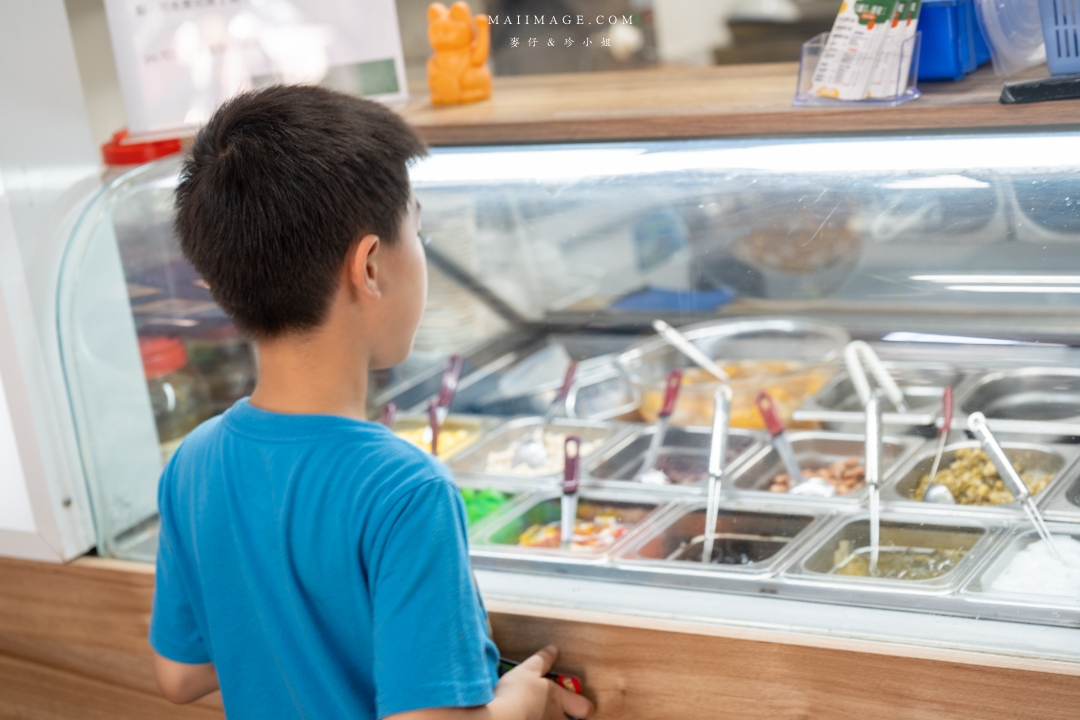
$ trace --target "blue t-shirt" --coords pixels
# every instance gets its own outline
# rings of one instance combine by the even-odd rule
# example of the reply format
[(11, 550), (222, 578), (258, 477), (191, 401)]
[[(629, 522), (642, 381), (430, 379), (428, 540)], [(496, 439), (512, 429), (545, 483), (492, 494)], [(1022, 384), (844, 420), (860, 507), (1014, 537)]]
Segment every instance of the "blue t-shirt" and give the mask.
[(263, 411), (242, 400), (224, 415), (204, 423), (187, 438), (166, 467), (159, 486), (160, 536), (150, 642), (159, 655), (182, 663), (214, 663), (229, 719), (250, 718), (371, 719), (422, 708), (479, 706), (492, 701), (498, 654), (486, 631), (486, 615), (470, 575), (464, 503), (442, 464), (377, 424), (328, 415), (289, 415)]

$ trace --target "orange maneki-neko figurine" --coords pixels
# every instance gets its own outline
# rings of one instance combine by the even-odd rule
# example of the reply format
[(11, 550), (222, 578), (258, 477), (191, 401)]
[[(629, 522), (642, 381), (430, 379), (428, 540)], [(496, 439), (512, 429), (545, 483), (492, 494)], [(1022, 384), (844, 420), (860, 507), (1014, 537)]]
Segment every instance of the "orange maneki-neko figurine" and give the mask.
[(429, 40), (435, 52), (427, 62), (428, 81), (432, 102), (436, 104), (452, 104), (473, 102), (489, 98), (492, 91), (491, 73), (486, 64), (490, 48), (490, 35), (486, 16), (480, 15), (472, 16), (469, 6), (460, 0), (448, 8), (440, 2), (431, 3), (428, 10)]

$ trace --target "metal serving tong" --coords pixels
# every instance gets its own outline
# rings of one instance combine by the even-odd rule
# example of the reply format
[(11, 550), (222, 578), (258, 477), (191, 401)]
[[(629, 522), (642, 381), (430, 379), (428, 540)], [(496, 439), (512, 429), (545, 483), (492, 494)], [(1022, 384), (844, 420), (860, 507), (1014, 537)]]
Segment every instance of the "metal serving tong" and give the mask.
[(865, 481), (869, 491), (870, 529), (870, 575), (876, 572), (880, 550), (880, 482), (883, 446), (882, 431), (882, 412), (878, 393), (873, 393), (864, 407), (865, 411)]
[[(434, 406), (437, 422), (432, 421), (425, 430), (422, 439), (423, 444), (432, 443), (436, 427), (441, 427), (449, 413), (449, 408), (454, 397), (463, 368), (463, 359), (461, 355), (456, 354), (449, 357), (443, 372), (439, 394), (429, 402), (429, 407)], [(433, 448), (432, 454), (436, 454)]]
[(579, 475), (580, 438), (576, 436), (568, 436), (565, 441), (565, 451), (564, 477), (562, 487), (561, 508), (560, 540), (562, 548), (569, 548), (573, 540), (577, 516)]
[(854, 387), (862, 405), (866, 405), (871, 395), (871, 388), (862, 364), (868, 366), (877, 383), (887, 398), (899, 413), (908, 412), (903, 393), (870, 345), (862, 341), (852, 341), (845, 347), (844, 354), (845, 364)]
[(663, 402), (654, 433), (642, 464), (637, 476), (636, 481), (647, 484), (668, 484), (667, 475), (656, 467), (668, 428), (671, 415), (674, 411), (681, 384), (682, 374), (681, 369), (675, 368), (668, 373), (665, 383)]
[(943, 424), (939, 434), (938, 445), (930, 473), (928, 486), (923, 495), (923, 502), (943, 504), (955, 504), (955, 500), (950, 490), (943, 485), (936, 483), (935, 479), (942, 459), (953, 416), (953, 389), (950, 385), (944, 389), (943, 400)]
[(728, 446), (731, 404), (733, 395), (729, 386), (722, 384), (717, 389), (714, 396), (714, 411), (708, 469), (707, 501), (705, 527), (705, 540), (701, 559), (703, 564), (710, 564), (715, 537), (722, 476), (725, 470)]
[(530, 431), (517, 447), (512, 460), (512, 468), (524, 463), (533, 468), (543, 467), (548, 461), (548, 454), (543, 438), (547, 426), (560, 408), (565, 408), (566, 399), (573, 384), (577, 368), (577, 361), (572, 361), (567, 369), (563, 384), (555, 398), (548, 408), (538, 425)]
[(1038, 533), (1048, 546), (1053, 556), (1060, 562), (1064, 561), (1029, 490), (1011, 463), (1001, 446), (988, 427), (984, 414), (979, 411), (968, 416), (967, 423), (968, 428), (980, 442), (984, 450), (993, 463), (1002, 479), (1022, 507)]
[(707, 356), (695, 345), (683, 335), (663, 320), (655, 319), (652, 324), (654, 328), (666, 341), (698, 366), (712, 374), (720, 381), (728, 381), (730, 377), (718, 364)]

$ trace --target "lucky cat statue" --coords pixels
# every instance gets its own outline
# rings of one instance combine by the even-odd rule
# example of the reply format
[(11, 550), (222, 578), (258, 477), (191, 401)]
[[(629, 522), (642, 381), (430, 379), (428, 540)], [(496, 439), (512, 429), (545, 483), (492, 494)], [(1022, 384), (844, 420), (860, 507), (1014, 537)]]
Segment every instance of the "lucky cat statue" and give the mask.
[(473, 19), (469, 6), (460, 0), (448, 8), (437, 1), (428, 7), (428, 37), (434, 52), (427, 62), (428, 81), (432, 102), (436, 104), (449, 104), (475, 102), (490, 97), (492, 90), (491, 74), (486, 64), (490, 48), (490, 36), (487, 18), (483, 15), (477, 15)]

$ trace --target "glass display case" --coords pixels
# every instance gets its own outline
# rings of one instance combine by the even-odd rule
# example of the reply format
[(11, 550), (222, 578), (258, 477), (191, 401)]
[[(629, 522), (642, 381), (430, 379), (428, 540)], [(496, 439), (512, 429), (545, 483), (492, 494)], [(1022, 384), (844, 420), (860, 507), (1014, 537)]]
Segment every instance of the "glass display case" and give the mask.
[[(425, 403), (436, 393), (446, 356), (463, 353), (466, 365), (449, 416), (471, 437), (444, 457), (468, 500), (475, 565), (482, 570), (593, 579), (635, 587), (649, 586), (1070, 626), (1080, 623), (1080, 356), (1074, 347), (1080, 338), (1080, 132), (598, 143), (438, 148), (411, 170), (430, 243), (431, 293), (413, 355), (399, 367), (373, 374), (370, 417), (391, 401), (401, 410), (398, 430), (423, 436)], [(87, 208), (69, 244), (59, 296), (58, 331), (103, 554), (150, 561), (156, 548), (155, 488), (162, 464), (188, 430), (251, 391), (259, 366), (253, 346), (237, 333), (178, 251), (169, 216), (180, 161), (169, 158), (115, 179)], [(903, 408), (885, 402), (880, 566), (871, 574), (865, 557), (870, 533), (861, 400), (842, 359), (849, 340), (868, 341), (904, 394)], [(560, 460), (531, 473), (514, 468), (513, 453), (553, 400), (572, 361), (580, 363), (564, 414), (548, 427), (551, 455), (571, 433), (582, 438), (581, 540), (567, 549), (546, 542), (546, 527), (558, 521)], [(724, 369), (734, 394), (729, 447), (711, 557), (705, 557), (707, 460), (715, 380), (653, 334), (656, 318), (684, 329), (689, 340)], [(1056, 573), (1027, 517), (963, 427), (971, 412), (982, 412), (1048, 518), (1066, 563)], [(838, 494), (828, 498), (796, 494), (753, 402), (762, 389), (774, 396), (803, 475), (828, 476)], [(640, 482), (666, 373), (676, 366), (684, 370), (671, 428), (659, 449), (664, 482)], [(955, 390), (956, 412), (940, 466), (951, 476), (952, 506), (923, 502), (947, 385)], [(124, 277), (102, 270), (118, 253)]]

